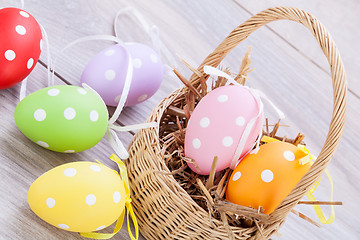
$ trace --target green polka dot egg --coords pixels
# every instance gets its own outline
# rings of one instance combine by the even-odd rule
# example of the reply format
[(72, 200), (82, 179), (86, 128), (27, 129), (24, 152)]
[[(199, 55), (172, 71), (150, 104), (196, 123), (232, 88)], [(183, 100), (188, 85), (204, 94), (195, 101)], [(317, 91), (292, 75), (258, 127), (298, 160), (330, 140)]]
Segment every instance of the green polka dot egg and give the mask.
[(28, 193), (28, 199), (29, 205), (33, 212), (45, 221), (54, 226), (68, 231), (79, 232), (90, 232), (100, 230), (110, 225), (118, 219), (124, 211), (127, 198), (124, 182), (120, 177), (117, 172), (104, 165), (92, 162), (74, 162), (61, 165), (48, 171), (34, 181), (30, 187)]
[(84, 151), (94, 146), (102, 139), (106, 132), (108, 124), (108, 112), (106, 106), (101, 98), (94, 92), (81, 87), (66, 85), (60, 85), (51, 87), (44, 88), (33, 93), (24, 98), (17, 106), (15, 110), (15, 120), (16, 124), (22, 133), (32, 141), (45, 148), (58, 152), (63, 152), (68, 153)]

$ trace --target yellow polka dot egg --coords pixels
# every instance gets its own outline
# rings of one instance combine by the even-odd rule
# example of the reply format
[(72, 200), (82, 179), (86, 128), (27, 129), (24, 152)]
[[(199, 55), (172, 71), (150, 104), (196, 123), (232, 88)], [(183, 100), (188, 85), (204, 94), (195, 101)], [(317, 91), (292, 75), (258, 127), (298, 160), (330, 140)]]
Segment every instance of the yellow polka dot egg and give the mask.
[(110, 225), (117, 220), (125, 208), (126, 194), (123, 180), (120, 177), (117, 172), (101, 164), (90, 162), (74, 162), (59, 166), (47, 172), (34, 181), (28, 192), (28, 201), (31, 209), (42, 219), (52, 225), (68, 231), (79, 232), (90, 232), (100, 230)]
[(100, 97), (90, 89), (86, 89), (81, 87), (65, 85), (60, 85), (41, 89), (27, 96), (17, 105), (14, 116), (16, 124), (22, 133), (32, 141), (45, 148), (55, 151), (68, 153), (84, 151), (96, 145), (102, 139), (106, 132), (108, 124), (108, 112), (105, 104)]

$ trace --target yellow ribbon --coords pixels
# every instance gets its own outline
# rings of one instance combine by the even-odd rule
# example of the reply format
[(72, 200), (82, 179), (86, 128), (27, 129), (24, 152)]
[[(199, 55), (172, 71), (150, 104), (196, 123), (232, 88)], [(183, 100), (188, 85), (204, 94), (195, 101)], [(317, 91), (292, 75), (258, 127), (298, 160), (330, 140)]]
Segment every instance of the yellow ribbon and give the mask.
[[(329, 217), (327, 220), (320, 206), (318, 205), (313, 205), (313, 207), (317, 216), (322, 224), (331, 224), (334, 222), (335, 218), (335, 210), (333, 205), (331, 205), (331, 212)], [(319, 179), (310, 190), (306, 193), (306, 197), (311, 201), (316, 201), (316, 199), (314, 195), (313, 194), (316, 189), (319, 185), (321, 180), (321, 176)], [(326, 169), (325, 168), (325, 172), (328, 178), (330, 183), (331, 189), (330, 201), (332, 202), (333, 200), (333, 181), (331, 176), (328, 170)]]
[[(318, 205), (313, 205), (313, 207), (318, 218), (322, 224), (332, 224), (335, 219), (335, 210), (333, 205), (331, 205), (331, 212), (329, 217), (327, 220), (320, 206)], [(300, 144), (296, 147), (307, 155), (299, 160), (299, 163), (303, 165), (309, 163), (312, 165), (316, 159), (316, 156), (312, 155), (307, 148), (303, 145)], [(313, 194), (319, 185), (321, 181), (321, 176), (306, 194), (306, 197), (311, 201), (316, 201), (316, 199), (314, 195)], [(331, 191), (330, 200), (332, 203), (333, 199), (333, 180), (331, 176), (329, 171), (325, 168), (325, 172), (329, 180), (330, 184)], [(263, 136), (261, 140), (263, 142), (267, 143), (279, 141), (279, 140), (267, 136)]]
[(309, 151), (304, 145), (298, 144), (297, 146), (299, 150), (300, 150), (306, 154), (306, 156), (300, 159), (299, 158), (299, 163), (302, 165), (304, 165), (310, 162), (311, 165), (314, 163), (312, 162), (316, 160), (316, 156), (315, 156), (309, 152)]
[[(125, 190), (126, 196), (125, 204), (127, 211), (127, 223), (129, 235), (131, 239), (132, 240), (137, 240), (139, 235), (138, 224), (131, 203), (129, 183), (127, 171), (125, 164), (114, 154), (110, 155), (110, 159), (116, 163), (117, 163), (119, 169), (120, 175), (124, 183)], [(125, 215), (125, 210), (124, 210), (118, 219), (114, 229), (113, 233), (100, 233), (94, 232), (80, 233), (80, 235), (87, 238), (100, 239), (108, 239), (112, 237), (119, 232), (122, 227)], [(131, 231), (130, 226), (130, 215), (133, 222), (135, 230), (135, 238)]]
[(262, 136), (261, 141), (267, 143), (275, 142), (280, 141), (276, 139), (271, 137), (266, 136)]

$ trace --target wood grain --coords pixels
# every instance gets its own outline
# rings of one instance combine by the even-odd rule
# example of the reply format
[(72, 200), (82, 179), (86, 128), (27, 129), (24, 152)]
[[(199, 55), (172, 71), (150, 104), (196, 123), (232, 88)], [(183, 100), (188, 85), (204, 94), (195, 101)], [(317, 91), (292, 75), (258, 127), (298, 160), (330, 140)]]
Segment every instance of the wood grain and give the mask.
[[(254, 14), (264, 9), (275, 6), (282, 5), (291, 5), (312, 13), (321, 21), (326, 24), (326, 26), (333, 36), (342, 55), (342, 59), (346, 67), (350, 93), (356, 95), (357, 98), (360, 98), (360, 84), (357, 80), (360, 73), (360, 69), (356, 66), (360, 66), (360, 48), (354, 45), (354, 41), (360, 37), (360, 33), (357, 28), (360, 22), (360, 16), (352, 13), (360, 11), (360, 3), (356, 1), (346, 1), (342, 0), (338, 1), (315, 1), (307, 0), (294, 2), (286, 1), (266, 0), (261, 0), (254, 4), (249, 1), (233, 0), (243, 9), (250, 14)], [(325, 59), (322, 55), (319, 48), (314, 44), (314, 40), (309, 32), (305, 31), (300, 25), (289, 25), (285, 22), (274, 23), (269, 25), (269, 29), (279, 36), (280, 39), (290, 45), (312, 62), (322, 70), (329, 73), (329, 68)], [(301, 35), (301, 42), (299, 39)]]
[[(355, 214), (359, 212), (360, 190), (357, 184), (360, 180), (359, 167), (360, 123), (356, 120), (360, 114), (360, 87), (356, 77), (359, 76), (359, 58), (360, 48), (358, 42), (359, 4), (355, 1), (333, 1), (319, 2), (307, 0), (295, 3), (288, 1), (251, 1), (229, 0), (220, 1), (160, 0), (147, 1), (141, 0), (97, 1), (74, 0), (50, 1), (25, 1), (25, 7), (46, 29), (50, 40), (52, 56), (59, 56), (57, 70), (61, 77), (56, 83), (65, 84), (61, 79), (72, 84), (77, 84), (82, 71), (89, 60), (102, 49), (113, 44), (99, 41), (82, 44), (60, 56), (60, 50), (68, 43), (80, 37), (97, 34), (113, 34), (112, 24), (117, 10), (128, 5), (134, 6), (151, 22), (159, 26), (161, 38), (175, 56), (179, 55), (195, 67), (238, 25), (254, 14), (270, 6), (294, 4), (318, 17), (329, 29), (339, 48), (347, 70), (350, 94), (348, 100), (347, 123), (342, 141), (329, 167), (335, 184), (334, 201), (343, 201), (344, 205), (336, 207), (336, 219), (333, 224), (319, 229), (307, 223), (295, 215), (290, 215), (280, 231), (283, 239), (360, 239), (358, 228), (360, 221)], [(283, 21), (258, 30), (233, 51), (221, 65), (230, 67), (236, 73), (248, 45), (253, 45), (252, 66), (257, 68), (250, 75), (247, 84), (266, 93), (270, 99), (286, 113), (287, 118), (283, 123), (292, 127), (279, 130), (289, 137), (295, 137), (299, 130), (305, 134), (305, 142), (315, 155), (319, 152), (326, 136), (332, 109), (332, 96), (331, 81), (326, 60), (313, 38), (299, 25)], [(67, 162), (98, 159), (115, 168), (107, 159), (112, 152), (107, 142), (103, 141), (91, 150), (75, 154), (61, 154), (45, 150), (24, 137), (16, 127), (12, 117), (18, 98), (19, 86), (9, 89), (0, 91), (0, 158), (1, 162), (0, 239), (84, 239), (78, 235), (60, 230), (42, 221), (29, 209), (26, 198), (28, 187), (40, 175), (51, 168)], [(182, 84), (175, 76), (165, 78), (157, 94), (142, 104), (127, 109), (121, 114), (120, 122), (126, 124), (140, 123), (146, 119), (148, 115), (160, 100)], [(119, 24), (122, 40), (150, 43), (149, 39), (132, 19), (121, 18)], [(30, 76), (29, 93), (45, 86), (46, 78), (45, 68), (39, 64)], [(317, 200), (329, 200), (329, 184), (325, 178), (316, 193)], [(295, 209), (316, 220), (312, 207), (302, 205)], [(184, 76), (189, 77), (191, 72), (177, 60), (177, 67)], [(120, 137), (128, 145), (133, 135), (129, 133), (122, 133)], [(19, 6), (17, 1), (1, 1), (0, 6)], [(129, 239), (125, 227), (115, 239)], [(275, 122), (277, 117), (269, 110), (266, 114)], [(40, 58), (46, 62), (44, 52)], [(325, 207), (327, 214), (330, 207)]]

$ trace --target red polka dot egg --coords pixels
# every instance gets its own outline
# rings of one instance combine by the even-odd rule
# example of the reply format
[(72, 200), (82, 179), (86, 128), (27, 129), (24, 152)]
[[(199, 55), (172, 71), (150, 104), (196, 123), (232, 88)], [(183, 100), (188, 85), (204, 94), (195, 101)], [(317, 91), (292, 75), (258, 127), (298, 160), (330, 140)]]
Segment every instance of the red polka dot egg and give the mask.
[(41, 52), (42, 38), (41, 28), (35, 18), (25, 11), (17, 8), (4, 8), (0, 10), (0, 85), (0, 89), (7, 89), (17, 84), (27, 77), (33, 69), (39, 58)]
[(271, 214), (276, 208), (291, 191), (310, 167), (310, 163), (302, 165), (299, 160), (307, 156), (307, 154), (292, 144), (278, 141), (262, 145), (258, 150), (254, 150), (243, 159), (234, 170), (229, 180), (226, 193), (227, 200), (236, 204), (257, 209), (260, 206), (264, 208), (264, 214)]
[(117, 106), (123, 90), (127, 73), (128, 55), (129, 54), (132, 60), (133, 73), (131, 85), (125, 105), (130, 106), (143, 102), (153, 96), (160, 86), (162, 81), (163, 73), (163, 66), (159, 54), (146, 45), (138, 43), (125, 43), (124, 47), (118, 44), (105, 49), (93, 58), (88, 64), (84, 70), (81, 77), (81, 82), (87, 84), (99, 93), (104, 100), (105, 103), (110, 106)]
[(28, 200), (31, 210), (45, 221), (57, 227), (68, 231), (81, 232), (88, 232), (100, 230), (112, 224), (121, 214), (124, 210), (126, 198), (126, 194), (124, 184), (117, 172), (101, 164), (90, 162), (74, 162), (59, 166), (48, 171), (33, 182), (28, 192)]
[(196, 165), (188, 162), (189, 167), (198, 174), (206, 175), (210, 173), (211, 168), (214, 157), (217, 156), (218, 160), (216, 171), (217, 172), (229, 167), (232, 161), (242, 136), (248, 123), (254, 118), (255, 122), (249, 135), (246, 140), (244, 148), (239, 157), (240, 158), (252, 148), (257, 138), (261, 128), (262, 120), (262, 114), (258, 115), (260, 110), (257, 101), (248, 88), (236, 85), (230, 85), (217, 88), (209, 93), (200, 100), (190, 117), (186, 131), (184, 146), (185, 156), (194, 160)]

